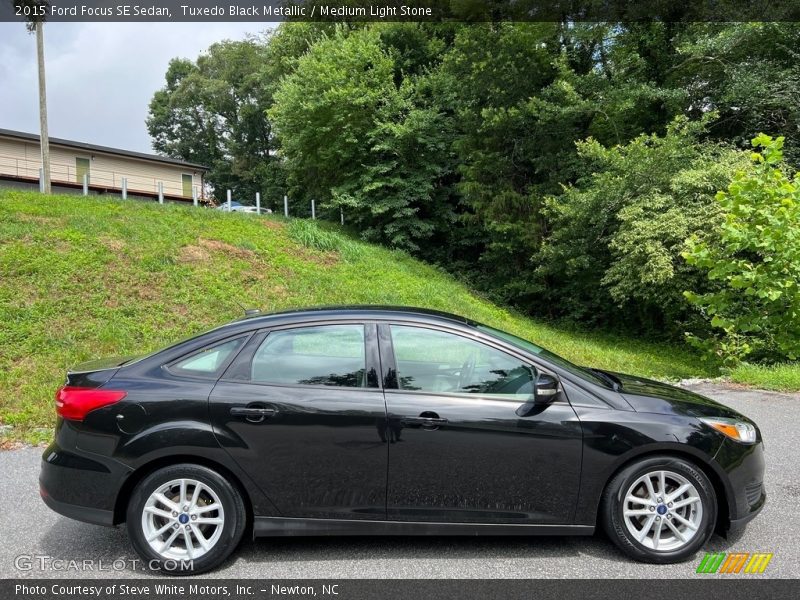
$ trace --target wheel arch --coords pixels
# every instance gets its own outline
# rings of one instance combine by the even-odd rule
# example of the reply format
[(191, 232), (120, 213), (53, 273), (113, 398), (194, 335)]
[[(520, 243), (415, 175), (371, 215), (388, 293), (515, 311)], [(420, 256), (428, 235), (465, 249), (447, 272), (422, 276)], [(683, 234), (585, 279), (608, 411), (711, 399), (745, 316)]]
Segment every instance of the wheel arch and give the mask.
[[(667, 449), (659, 448), (650, 448), (627, 458), (617, 465), (610, 474), (603, 485), (601, 496), (613, 479), (624, 469), (636, 462), (650, 458), (664, 456), (678, 458), (688, 462), (703, 472), (712, 484), (717, 499), (717, 515), (715, 527), (715, 532), (722, 533), (728, 529), (730, 524), (730, 504), (732, 500), (729, 491), (725, 485), (721, 475), (714, 467), (711, 462), (707, 461), (691, 452), (671, 447)], [(600, 514), (603, 509), (602, 502), (598, 502), (595, 517), (595, 523), (600, 522)]]
[(140, 466), (127, 477), (117, 494), (113, 514), (113, 524), (117, 525), (125, 522), (128, 502), (135, 488), (145, 477), (162, 468), (179, 464), (189, 464), (203, 466), (216, 471), (233, 485), (239, 492), (245, 505), (246, 519), (246, 531), (252, 529), (254, 511), (251, 498), (246, 488), (237, 475), (224, 465), (212, 459), (200, 456), (179, 454), (156, 458)]

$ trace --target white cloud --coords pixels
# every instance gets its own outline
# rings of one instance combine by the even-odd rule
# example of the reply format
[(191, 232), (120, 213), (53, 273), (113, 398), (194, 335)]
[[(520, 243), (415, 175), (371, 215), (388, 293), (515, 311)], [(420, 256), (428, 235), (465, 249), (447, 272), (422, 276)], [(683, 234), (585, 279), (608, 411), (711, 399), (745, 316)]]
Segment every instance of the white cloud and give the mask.
[[(257, 34), (276, 25), (271, 23), (50, 23), (45, 25), (45, 42), (49, 127), (51, 136), (145, 152), (152, 152), (145, 124), (148, 104), (154, 92), (164, 85), (164, 76), (169, 60), (177, 56), (194, 59), (212, 43), (226, 39), (243, 39), (248, 33)], [(23, 25), (12, 23), (0, 23), (0, 127), (38, 133), (38, 100), (35, 47), (35, 36), (27, 33)]]

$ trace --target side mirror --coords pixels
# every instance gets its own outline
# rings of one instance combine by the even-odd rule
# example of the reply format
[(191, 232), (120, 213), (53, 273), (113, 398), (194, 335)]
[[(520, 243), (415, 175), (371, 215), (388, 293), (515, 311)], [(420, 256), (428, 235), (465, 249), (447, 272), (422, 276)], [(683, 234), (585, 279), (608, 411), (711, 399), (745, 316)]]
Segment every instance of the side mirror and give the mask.
[(552, 403), (558, 396), (560, 392), (558, 379), (548, 374), (540, 373), (536, 381), (534, 391), (534, 403), (537, 405), (546, 405)]
[(533, 392), (527, 401), (518, 407), (515, 412), (520, 417), (529, 417), (540, 413), (557, 398), (560, 392), (558, 379), (550, 375), (541, 373), (536, 379), (533, 388)]

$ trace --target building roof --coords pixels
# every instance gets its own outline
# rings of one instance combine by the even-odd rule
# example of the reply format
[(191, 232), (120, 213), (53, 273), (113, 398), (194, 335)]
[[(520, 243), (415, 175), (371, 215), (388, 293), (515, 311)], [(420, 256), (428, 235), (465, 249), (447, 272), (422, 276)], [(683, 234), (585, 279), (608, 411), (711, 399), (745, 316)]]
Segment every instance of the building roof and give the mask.
[[(189, 167), (196, 170), (208, 171), (209, 167), (202, 165), (181, 160), (158, 155), (125, 150), (59, 138), (49, 137), (50, 144), (82, 150), (86, 151), (117, 155), (142, 160), (167, 164), (178, 166)], [(34, 134), (0, 128), (0, 137), (10, 137), (39, 143), (41, 137), (37, 134)]]

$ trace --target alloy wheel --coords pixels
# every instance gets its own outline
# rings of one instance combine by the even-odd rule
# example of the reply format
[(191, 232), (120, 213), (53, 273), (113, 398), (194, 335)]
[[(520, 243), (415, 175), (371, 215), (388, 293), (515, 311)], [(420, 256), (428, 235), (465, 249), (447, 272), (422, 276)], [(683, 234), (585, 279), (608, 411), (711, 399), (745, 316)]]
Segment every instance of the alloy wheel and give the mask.
[(669, 470), (659, 470), (649, 472), (635, 480), (625, 493), (622, 507), (625, 526), (630, 534), (639, 544), (653, 551), (673, 551), (685, 547), (698, 533), (703, 515), (703, 504), (695, 485), (682, 475)]
[(218, 495), (211, 487), (194, 479), (182, 478), (172, 480), (158, 487), (148, 498), (142, 511), (141, 523), (145, 540), (156, 553), (165, 559), (182, 560), (191, 560), (199, 558), (211, 550), (219, 540), (224, 528), (225, 518), (223, 506)]

